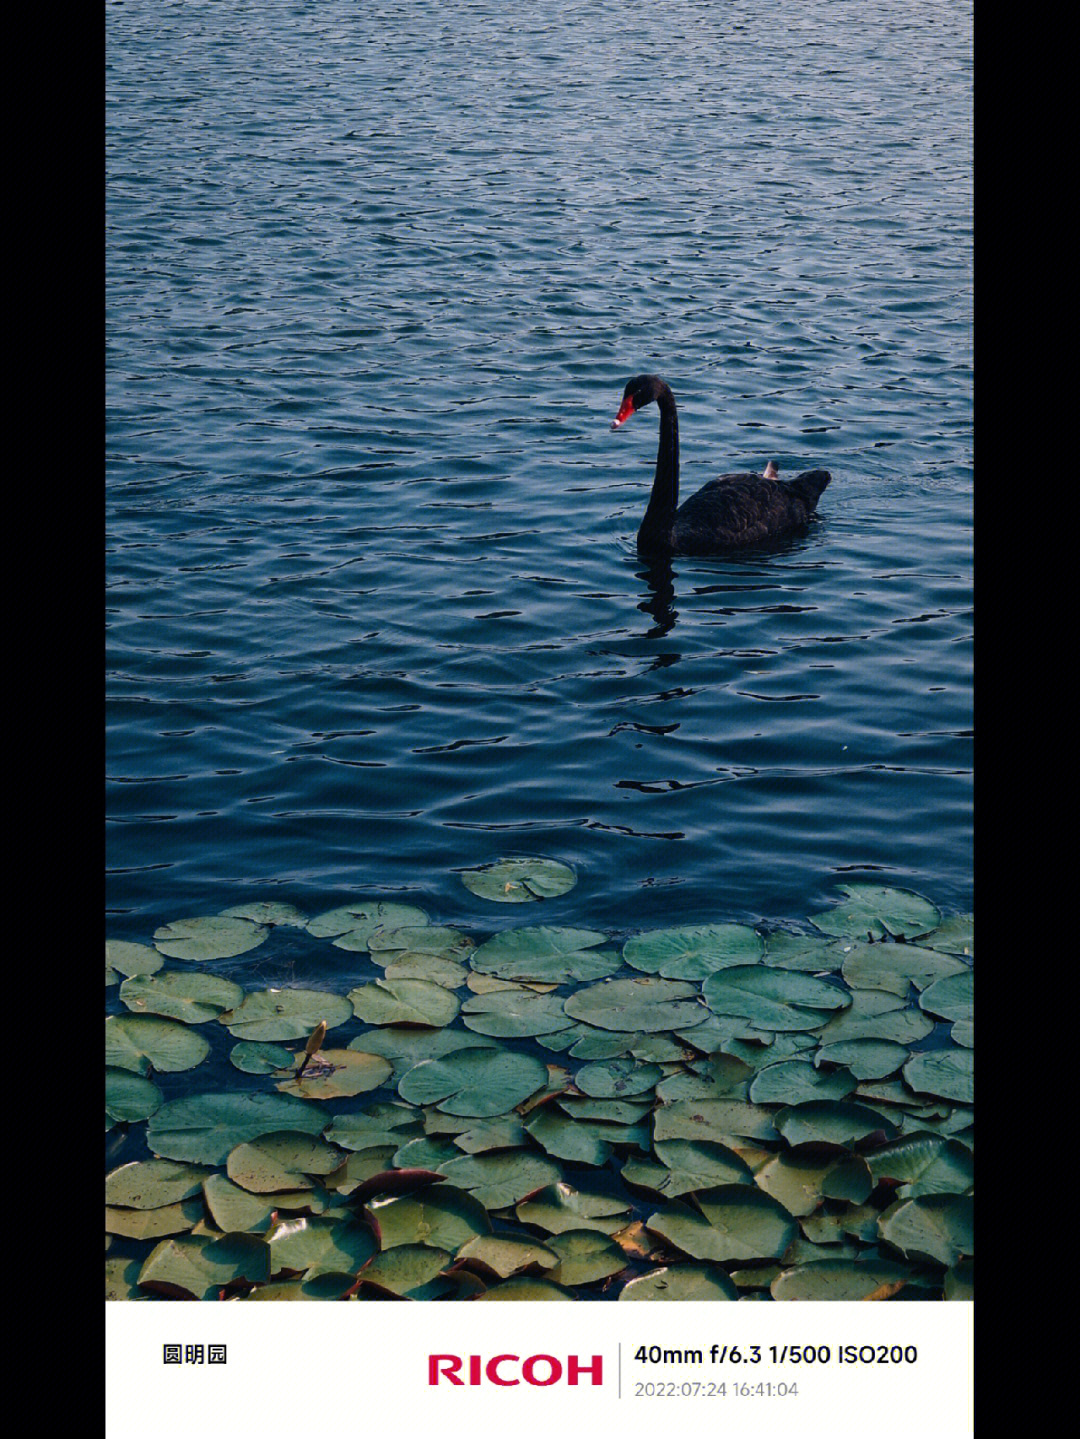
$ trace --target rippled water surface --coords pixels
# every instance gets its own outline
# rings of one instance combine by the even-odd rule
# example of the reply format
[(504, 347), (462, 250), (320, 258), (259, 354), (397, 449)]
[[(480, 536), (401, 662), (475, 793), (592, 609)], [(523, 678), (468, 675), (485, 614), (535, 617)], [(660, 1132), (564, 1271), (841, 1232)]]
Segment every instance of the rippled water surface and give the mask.
[[(917, 0), (780, 0), (775, 4), (673, 0), (616, 11), (577, 0), (400, 0), (395, 4), (114, 0), (108, 5), (109, 443), (108, 516), (110, 933), (145, 940), (151, 923), (273, 897), (316, 911), (357, 893), (410, 898), (443, 921), (489, 928), (538, 920), (470, 896), (455, 871), (508, 854), (550, 854), (578, 868), (580, 884), (542, 917), (624, 929), (667, 921), (807, 915), (851, 876), (919, 889), (947, 909), (970, 905), (971, 540), (969, 8)], [(645, 566), (633, 546), (656, 460), (656, 409), (609, 433), (625, 379), (645, 369), (665, 376), (680, 402), (683, 494), (728, 468), (830, 469), (834, 478), (809, 533), (773, 551)]]

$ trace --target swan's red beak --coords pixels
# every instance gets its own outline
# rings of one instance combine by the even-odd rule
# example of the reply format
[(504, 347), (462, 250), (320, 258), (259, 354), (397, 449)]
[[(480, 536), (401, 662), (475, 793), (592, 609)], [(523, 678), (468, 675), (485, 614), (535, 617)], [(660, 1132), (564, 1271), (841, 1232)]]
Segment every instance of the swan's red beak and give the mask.
[(627, 419), (634, 413), (634, 406), (632, 398), (627, 395), (623, 400), (617, 415), (611, 426), (612, 430), (616, 429)]

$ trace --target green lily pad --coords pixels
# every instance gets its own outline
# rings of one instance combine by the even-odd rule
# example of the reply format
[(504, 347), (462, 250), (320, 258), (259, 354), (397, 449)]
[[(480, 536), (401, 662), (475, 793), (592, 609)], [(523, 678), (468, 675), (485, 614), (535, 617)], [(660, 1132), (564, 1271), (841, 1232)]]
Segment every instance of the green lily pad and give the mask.
[(974, 1162), (971, 1153), (964, 1145), (943, 1136), (923, 1133), (904, 1137), (881, 1147), (866, 1157), (873, 1177), (902, 1181), (897, 1198), (918, 1197), (925, 1194), (938, 1193), (962, 1194), (970, 1189), (974, 1181)]
[(938, 950), (953, 954), (974, 955), (974, 917), (971, 913), (947, 917), (933, 933), (933, 947)]
[(372, 962), (384, 966), (394, 962), (393, 956), (402, 954), (427, 955), (458, 962), (468, 959), (475, 947), (473, 941), (461, 932), (450, 927), (425, 924), (400, 927), (392, 930), (378, 929), (372, 933), (369, 946)]
[(907, 1259), (935, 1263), (951, 1268), (962, 1258), (973, 1254), (973, 1202), (971, 1197), (952, 1194), (930, 1194), (899, 1201), (882, 1213), (878, 1222), (881, 1238), (900, 1251)]
[(903, 1067), (903, 1076), (908, 1085), (918, 1093), (927, 1093), (964, 1103), (971, 1103), (974, 1096), (974, 1055), (971, 1049), (950, 1047), (914, 1054)]
[(138, 1291), (137, 1284), (138, 1275), (141, 1268), (141, 1260), (137, 1258), (116, 1257), (106, 1259), (106, 1274), (105, 1297), (106, 1301), (132, 1301), (146, 1298)]
[(972, 1022), (974, 1015), (974, 972), (966, 968), (962, 973), (953, 974), (937, 980), (928, 986), (919, 997), (919, 1004), (922, 1009), (943, 1019), (964, 1022)]
[(423, 980), (384, 979), (358, 986), (348, 994), (356, 1015), (364, 1022), (375, 1025), (391, 1025), (410, 1024), (440, 1029), (451, 1023), (458, 1013), (461, 1003), (451, 991), (438, 984)]
[(553, 1282), (566, 1286), (574, 1286), (593, 1283), (625, 1270), (628, 1259), (617, 1243), (594, 1229), (565, 1231), (548, 1241), (548, 1246), (559, 1258), (558, 1267), (551, 1271), (549, 1277)]
[(138, 1277), (139, 1286), (174, 1297), (203, 1300), (216, 1297), (220, 1289), (234, 1282), (263, 1283), (270, 1278), (270, 1252), (264, 1240), (245, 1234), (227, 1234), (221, 1237), (205, 1235), (165, 1239), (158, 1244), (143, 1264)]
[[(633, 1142), (633, 1131), (624, 1126), (574, 1120), (549, 1105), (543, 1105), (531, 1114), (525, 1126), (531, 1136), (546, 1152), (571, 1163), (601, 1166), (606, 1163), (612, 1152), (612, 1142)], [(639, 1136), (647, 1143), (647, 1132), (642, 1129)]]
[(560, 1172), (558, 1165), (526, 1148), (478, 1155), (462, 1155), (438, 1165), (438, 1172), (444, 1174), (450, 1183), (471, 1193), (485, 1208), (498, 1210), (510, 1207), (535, 1191), (558, 1180)]
[(118, 1122), (133, 1122), (146, 1119), (160, 1107), (163, 1101), (163, 1095), (157, 1085), (143, 1076), (121, 1067), (107, 1067), (105, 1074), (105, 1111), (108, 1116)]
[(973, 1260), (962, 1260), (945, 1274), (943, 1286), (943, 1298), (949, 1301), (972, 1301), (974, 1297), (974, 1267)]
[(471, 961), (474, 971), (511, 981), (558, 984), (591, 981), (613, 974), (622, 966), (618, 954), (594, 949), (607, 938), (602, 933), (590, 930), (536, 926), (504, 931), (482, 945), (472, 954)]
[(229, 1057), (232, 1064), (243, 1072), (260, 1075), (266, 1075), (291, 1066), (297, 1061), (294, 1052), (282, 1046), (258, 1041), (245, 1041), (238, 1042), (231, 1050)]
[(177, 1072), (193, 1068), (207, 1057), (211, 1048), (205, 1038), (186, 1025), (163, 1017), (126, 1014), (107, 1017), (105, 1024), (106, 1033), (105, 1056), (107, 1065), (146, 1075), (152, 1067), (161, 1072)]
[(920, 1010), (905, 1008), (905, 997), (882, 991), (861, 989), (853, 991), (851, 1007), (831, 1017), (818, 1036), (823, 1045), (859, 1039), (872, 1039), (910, 1045), (918, 1042), (933, 1031), (933, 1022)]
[(492, 1233), (492, 1224), (483, 1205), (469, 1193), (448, 1184), (431, 1185), (415, 1194), (371, 1202), (367, 1209), (379, 1230), (381, 1248), (384, 1252), (405, 1244), (422, 1244), (442, 1249), (455, 1256), (466, 1243), (479, 1235)]
[(316, 1268), (323, 1270), (355, 1274), (374, 1254), (376, 1247), (373, 1235), (367, 1227), (353, 1221), (318, 1216), (308, 1217), (303, 1216), (280, 1221), (266, 1236), (271, 1258), (271, 1274), (277, 1276), (286, 1272), (304, 1272)]
[(264, 942), (270, 932), (266, 926), (255, 924), (247, 919), (222, 915), (211, 915), (175, 921), (160, 927), (154, 933), (155, 946), (163, 954), (173, 958), (192, 961), (208, 961), (231, 957), (247, 952)]
[(375, 901), (356, 901), (322, 913), (307, 922), (308, 932), (317, 938), (332, 938), (349, 933), (356, 938), (348, 947), (362, 950), (367, 949), (367, 939), (377, 930), (391, 930), (409, 926), (425, 925), (429, 918), (424, 911), (413, 906)]
[(633, 1059), (615, 1059), (598, 1061), (583, 1066), (575, 1076), (575, 1085), (587, 1095), (597, 1098), (623, 1098), (650, 1093), (663, 1077), (663, 1070), (657, 1065), (641, 1063)]
[(554, 1269), (560, 1260), (552, 1248), (531, 1237), (501, 1233), (480, 1236), (466, 1244), (458, 1253), (459, 1262), (470, 1262), (492, 1272), (500, 1278), (506, 1278), (520, 1271), (534, 1266), (547, 1270)]
[(453, 1260), (453, 1255), (447, 1251), (426, 1245), (401, 1245), (376, 1255), (364, 1266), (360, 1276), (366, 1283), (374, 1283), (380, 1288), (403, 1297), (419, 1299), (426, 1297), (425, 1291)]
[(528, 1302), (551, 1301), (574, 1301), (577, 1296), (548, 1280), (529, 1276), (517, 1275), (500, 1284), (495, 1285), (476, 1297), (476, 1302), (493, 1301), (517, 1301)]
[(154, 1209), (130, 1209), (106, 1206), (105, 1228), (107, 1233), (130, 1239), (142, 1240), (159, 1239), (164, 1236), (188, 1233), (206, 1216), (201, 1194)]
[(841, 1009), (850, 1004), (850, 995), (836, 984), (813, 976), (793, 971), (770, 969), (761, 965), (729, 967), (707, 978), (702, 987), (704, 997), (714, 1012), (741, 1017), (760, 1029), (770, 1031), (804, 1031), (816, 1028), (827, 1022), (828, 1011)]
[(342, 1155), (336, 1147), (308, 1131), (281, 1130), (262, 1134), (256, 1138), (236, 1145), (227, 1155), (227, 1172), (230, 1179), (246, 1191), (259, 1194), (312, 1188), (309, 1175), (330, 1175), (341, 1165)]
[(384, 977), (388, 980), (422, 980), (437, 984), (449, 990), (459, 989), (467, 983), (470, 973), (464, 965), (441, 956), (423, 953), (410, 953), (399, 951), (389, 951), (381, 957), (389, 961), (385, 966)]
[(972, 1020), (958, 1020), (951, 1026), (950, 1035), (955, 1044), (969, 1049), (974, 1047), (974, 1024)]
[(623, 957), (628, 965), (642, 972), (676, 980), (700, 980), (725, 967), (758, 963), (764, 950), (761, 938), (751, 926), (736, 924), (708, 924), (659, 929), (634, 936), (624, 944)]
[(613, 1234), (627, 1224), (630, 1204), (625, 1200), (604, 1192), (576, 1189), (563, 1180), (546, 1188), (516, 1206), (516, 1213), (519, 1220), (542, 1229), (550, 1234), (560, 1234), (574, 1229), (591, 1228), (606, 1234)]
[(151, 1151), (159, 1157), (216, 1165), (224, 1164), (231, 1150), (240, 1144), (278, 1130), (295, 1130), (312, 1134), (320, 1133), (326, 1123), (326, 1117), (311, 1105), (299, 1100), (276, 1094), (242, 1094), (232, 1092), (195, 1095), (167, 1102), (148, 1120), (147, 1141)]
[(795, 1221), (785, 1208), (770, 1196), (752, 1186), (739, 1184), (718, 1187), (697, 1195), (697, 1209), (677, 1198), (646, 1220), (647, 1228), (693, 1258), (718, 1262), (781, 1258), (797, 1231)]
[(765, 946), (764, 962), (767, 966), (817, 973), (838, 971), (842, 962), (842, 953), (835, 940), (826, 938), (819, 934), (796, 934), (778, 931), (768, 935)]
[(563, 1000), (555, 994), (538, 994), (525, 988), (474, 996), (462, 1006), (462, 1021), (468, 1029), (481, 1034), (497, 1037), (525, 1037), (549, 1033), (566, 1027), (570, 1022), (564, 1010)]
[(900, 1265), (880, 1260), (823, 1259), (814, 1261), (783, 1270), (770, 1285), (774, 1300), (826, 1300), (855, 1301), (884, 1298), (904, 1285), (910, 1277), (910, 1271)]
[(120, 985), (119, 998), (131, 1012), (162, 1015), (189, 1024), (201, 1024), (217, 1018), (222, 1012), (242, 1002), (245, 990), (239, 985), (209, 973), (173, 970), (149, 975), (134, 975)]
[(310, 1060), (301, 1077), (294, 1076), (278, 1083), (276, 1087), (280, 1092), (311, 1100), (325, 1100), (349, 1097), (378, 1088), (388, 1080), (392, 1073), (392, 1065), (383, 1057), (352, 1049), (323, 1049)]
[(277, 1195), (265, 1196), (249, 1192), (215, 1171), (206, 1179), (203, 1189), (206, 1204), (215, 1224), (224, 1232), (262, 1232), (269, 1228), (272, 1215), (277, 1207)]
[(353, 1018), (353, 1006), (348, 1000), (325, 991), (288, 988), (250, 991), (236, 1008), (223, 1013), (218, 1019), (233, 1036), (242, 1039), (274, 1042), (308, 1037), (321, 1021), (331, 1030)]
[(798, 1218), (811, 1213), (819, 1207), (823, 1199), (823, 1184), (835, 1161), (831, 1155), (824, 1160), (806, 1157), (800, 1154), (782, 1153), (771, 1157), (754, 1173), (754, 1182), (783, 1206), (787, 1212)]
[(569, 866), (555, 861), (539, 858), (504, 859), (480, 868), (461, 872), (461, 881), (470, 892), (488, 900), (513, 903), (529, 902), (558, 897), (573, 888), (577, 882), (576, 874)]
[(750, 1086), (749, 1097), (753, 1103), (761, 1105), (767, 1104), (794, 1105), (813, 1100), (843, 1100), (855, 1091), (856, 1080), (843, 1069), (820, 1071), (807, 1059), (790, 1059), (758, 1069)]
[(436, 1104), (441, 1111), (453, 1115), (471, 1117), (491, 1117), (507, 1113), (542, 1088), (548, 1078), (546, 1066), (536, 1056), (483, 1047), (459, 1050), (443, 1058), (423, 1061), (406, 1072), (399, 1082), (398, 1090), (403, 1099), (417, 1104)]
[(905, 1046), (887, 1041), (863, 1038), (838, 1042), (821, 1046), (814, 1057), (814, 1065), (826, 1064), (843, 1066), (857, 1081), (884, 1078), (897, 1072), (908, 1058), (908, 1051)]
[(238, 905), (222, 911), (223, 916), (244, 918), (258, 925), (296, 927), (306, 927), (309, 919), (294, 905), (276, 901), (264, 901)]
[(967, 972), (967, 966), (957, 958), (915, 945), (886, 943), (874, 944), (853, 944), (844, 959), (843, 978), (854, 989), (884, 990), (906, 998), (911, 984), (920, 991), (938, 979)]
[(618, 1297), (620, 1301), (646, 1300), (701, 1301), (736, 1300), (740, 1297), (738, 1289), (724, 1270), (710, 1265), (683, 1264), (674, 1266), (658, 1268), (629, 1281), (623, 1288)]
[(654, 1142), (671, 1139), (707, 1140), (730, 1145), (735, 1140), (757, 1139), (769, 1142), (778, 1140), (779, 1136), (774, 1126), (772, 1112), (755, 1104), (725, 1099), (691, 1099), (675, 1101), (664, 1105), (656, 1111), (654, 1121)]
[(569, 996), (565, 1002), (566, 1015), (606, 1030), (651, 1032), (669, 1030), (677, 1027), (690, 1028), (708, 1018), (708, 1012), (702, 1004), (696, 986), (687, 982), (648, 977), (633, 979), (613, 980), (590, 986)]
[(126, 941), (106, 940), (106, 968), (125, 976), (153, 974), (163, 966), (164, 959), (161, 953), (147, 945)]
[(810, 922), (823, 932), (831, 935), (863, 939), (868, 934), (877, 939), (883, 939), (886, 933), (898, 938), (914, 939), (930, 933), (941, 923), (941, 914), (934, 905), (911, 891), (861, 884), (847, 884), (837, 886), (846, 897), (833, 909), (810, 916)]
[(646, 1188), (665, 1197), (674, 1198), (684, 1194), (736, 1183), (753, 1183), (752, 1170), (736, 1152), (725, 1145), (712, 1141), (670, 1140), (655, 1143), (656, 1160), (632, 1158), (623, 1165), (622, 1176), (628, 1184)]
[(352, 1152), (391, 1144), (395, 1150), (408, 1139), (423, 1134), (423, 1118), (421, 1112), (411, 1106), (382, 1103), (370, 1105), (363, 1113), (336, 1116), (325, 1132), (326, 1140)]
[(398, 1078), (418, 1063), (430, 1059), (441, 1058), (458, 1050), (482, 1047), (496, 1048), (494, 1039), (461, 1030), (435, 1030), (396, 1026), (388, 1026), (368, 1031), (351, 1041), (347, 1047), (382, 1055), (390, 1061)]
[(869, 1106), (844, 1102), (811, 1101), (782, 1109), (775, 1117), (776, 1128), (791, 1146), (813, 1143), (848, 1147), (880, 1131), (889, 1139), (898, 1133), (896, 1124)]
[(107, 1204), (128, 1208), (153, 1209), (178, 1202), (198, 1194), (204, 1180), (212, 1172), (208, 1168), (159, 1159), (130, 1162), (114, 1170), (106, 1177), (105, 1196)]

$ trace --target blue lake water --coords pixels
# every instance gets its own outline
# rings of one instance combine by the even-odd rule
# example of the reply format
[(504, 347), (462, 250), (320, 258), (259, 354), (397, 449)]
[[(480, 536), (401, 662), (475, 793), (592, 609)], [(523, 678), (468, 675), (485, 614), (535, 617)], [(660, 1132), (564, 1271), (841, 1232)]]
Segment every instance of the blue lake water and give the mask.
[[(805, 917), (851, 878), (918, 889), (948, 911), (971, 906), (971, 7), (909, 0), (662, 1), (616, 10), (576, 0), (400, 0), (395, 4), (109, 0), (108, 23), (108, 806), (110, 935), (146, 941), (156, 924), (257, 899), (285, 899), (312, 913), (358, 895), (402, 899), (473, 933), (542, 919), (625, 931), (654, 923)], [(680, 401), (683, 494), (727, 469), (831, 470), (819, 523), (774, 551), (646, 566), (633, 546), (656, 460), (656, 409), (609, 433), (626, 378), (643, 370), (662, 374)], [(495, 906), (465, 891), (458, 870), (517, 853), (554, 856), (578, 869), (578, 887), (543, 906)]]

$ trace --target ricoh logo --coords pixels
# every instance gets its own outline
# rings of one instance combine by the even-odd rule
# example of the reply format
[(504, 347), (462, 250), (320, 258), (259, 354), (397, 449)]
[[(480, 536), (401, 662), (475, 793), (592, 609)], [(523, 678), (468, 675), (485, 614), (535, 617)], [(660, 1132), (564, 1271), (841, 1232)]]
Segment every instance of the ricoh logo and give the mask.
[(603, 1384), (603, 1362), (601, 1354), (585, 1358), (571, 1354), (563, 1360), (551, 1354), (535, 1354), (523, 1357), (515, 1354), (497, 1354), (486, 1358), (480, 1355), (429, 1354), (428, 1359), (428, 1384), (434, 1386), (444, 1383), (458, 1386), (490, 1384), (500, 1386), (513, 1386), (523, 1383), (537, 1387), (546, 1387), (561, 1383), (573, 1386), (587, 1382), (595, 1386)]

